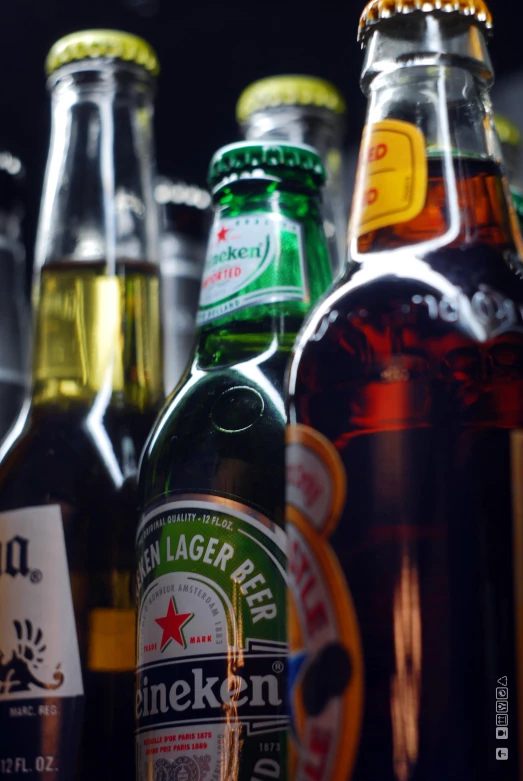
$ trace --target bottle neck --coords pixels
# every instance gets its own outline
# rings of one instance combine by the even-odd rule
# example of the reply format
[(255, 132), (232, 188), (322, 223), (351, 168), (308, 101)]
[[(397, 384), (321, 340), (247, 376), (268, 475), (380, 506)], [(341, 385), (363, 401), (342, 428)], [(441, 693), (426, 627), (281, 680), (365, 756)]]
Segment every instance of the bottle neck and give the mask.
[(206, 369), (259, 359), (281, 351), (289, 352), (304, 318), (332, 281), (332, 274), (317, 192), (268, 179), (243, 179), (223, 189), (219, 197), (209, 241), (200, 295), (198, 318), (199, 325), (195, 367)]
[(113, 273), (118, 261), (158, 262), (158, 234), (156, 208), (153, 193), (153, 92), (151, 79), (142, 68), (128, 64), (94, 60), (62, 67), (50, 80), (52, 107), (51, 137), (36, 244), (35, 263), (37, 271), (47, 262), (104, 262)]
[(52, 130), (36, 246), (34, 294), (36, 327), (33, 362), (33, 402), (66, 405), (70, 402), (114, 404), (141, 409), (158, 405), (162, 393), (158, 266), (157, 262), (158, 220), (153, 196), (152, 91), (148, 75), (139, 67), (96, 60), (62, 67), (52, 81)]
[(501, 167), (501, 155), (488, 90), (493, 77), (483, 36), (477, 27), (465, 23), (456, 29), (446, 21), (420, 13), (408, 39), (398, 40), (397, 25), (375, 32), (368, 45), (362, 83), (369, 97), (367, 120), (361, 149), (358, 178), (354, 196), (350, 232), (351, 258), (361, 261), (373, 253), (410, 247), (422, 255), (445, 246), (460, 246), (482, 243), (494, 244), (504, 249), (515, 247), (520, 240)]
[(317, 150), (323, 161), (327, 175), (323, 198), (323, 210), (324, 226), (328, 240), (333, 244), (331, 252), (334, 271), (337, 272), (345, 257), (348, 205), (344, 197), (343, 182), (343, 151), (344, 117), (322, 107), (306, 106), (279, 106), (256, 112), (244, 123), (243, 130), (246, 140), (266, 140), (283, 141), (293, 144), (306, 144)]
[(256, 112), (249, 117), (243, 128), (246, 140), (255, 141), (264, 139), (278, 141), (284, 141), (294, 144), (306, 144), (315, 148), (326, 162), (332, 150), (340, 150), (342, 141), (343, 126), (337, 115), (325, 109), (308, 106), (280, 106)]

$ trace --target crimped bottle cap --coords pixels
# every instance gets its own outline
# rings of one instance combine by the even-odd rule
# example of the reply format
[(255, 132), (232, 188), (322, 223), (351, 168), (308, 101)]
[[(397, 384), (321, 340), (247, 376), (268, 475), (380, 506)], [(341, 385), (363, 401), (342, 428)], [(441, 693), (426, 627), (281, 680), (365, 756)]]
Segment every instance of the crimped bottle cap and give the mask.
[(155, 77), (159, 72), (159, 62), (154, 50), (146, 41), (139, 37), (128, 33), (112, 30), (96, 29), (76, 32), (59, 39), (52, 47), (46, 59), (45, 65), (46, 73), (50, 75), (60, 67), (71, 62), (93, 58), (105, 57), (134, 63), (141, 66)]
[(377, 23), (400, 14), (406, 14), (417, 12), (432, 13), (436, 12), (447, 13), (455, 13), (473, 19), (488, 31), (492, 30), (493, 24), (492, 15), (484, 0), (371, 0), (364, 9), (359, 22), (358, 40), (365, 44), (373, 28)]
[(319, 107), (327, 109), (336, 114), (343, 114), (346, 110), (345, 101), (338, 89), (329, 82), (319, 78), (301, 75), (284, 75), (261, 79), (251, 84), (244, 90), (239, 99), (236, 108), (236, 115), (239, 123), (243, 123), (253, 114), (258, 111), (273, 107), (298, 105)]
[(208, 181), (209, 185), (212, 190), (222, 181), (233, 174), (239, 174), (246, 171), (271, 171), (282, 170), (308, 173), (313, 186), (319, 189), (325, 181), (326, 175), (320, 156), (313, 148), (305, 145), (278, 144), (271, 141), (247, 142), (235, 143), (222, 147), (214, 155), (209, 166)]

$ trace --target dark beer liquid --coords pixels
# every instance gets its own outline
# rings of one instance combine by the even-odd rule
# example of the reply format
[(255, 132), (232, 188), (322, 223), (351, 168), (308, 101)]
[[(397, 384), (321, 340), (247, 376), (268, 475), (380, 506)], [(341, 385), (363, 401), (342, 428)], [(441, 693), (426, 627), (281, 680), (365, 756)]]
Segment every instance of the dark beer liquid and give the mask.
[[(108, 642), (99, 623), (93, 622), (93, 612), (101, 608), (127, 612), (135, 610), (131, 583), (134, 574), (135, 492), (134, 476), (141, 450), (158, 411), (161, 375), (154, 376), (154, 359), (147, 353), (157, 334), (159, 281), (156, 268), (148, 264), (120, 264), (116, 276), (107, 276), (105, 263), (62, 263), (43, 267), (35, 349), (33, 402), (23, 432), (0, 466), (0, 511), (51, 504), (61, 507), (81, 661), (85, 703), (83, 716), (70, 712), (67, 719), (61, 717), (63, 700), (48, 698), (44, 702), (56, 705), (59, 713), (48, 734), (42, 732), (39, 754), (52, 755), (58, 748), (57, 734), (61, 735), (63, 758), (68, 750), (74, 767), (77, 730), (81, 730), (81, 745), (75, 779), (133, 778), (134, 770), (134, 632), (123, 634), (120, 643), (130, 645), (130, 664), (119, 670), (114, 658), (110, 669), (104, 669), (104, 644)], [(0, 730), (1, 756), (12, 756), (14, 737)], [(117, 360), (108, 376), (108, 394), (103, 398), (108, 350)], [(34, 756), (26, 757), (26, 767), (34, 767)], [(33, 743), (20, 751), (34, 751)], [(35, 712), (43, 700), (35, 700)]]
[[(442, 161), (429, 160), (429, 188), (425, 210), (414, 221), (378, 230), (359, 239), (360, 253), (403, 247), (405, 251), (388, 259), (379, 277), (356, 284), (364, 272), (353, 268), (338, 285), (326, 314), (317, 317), (313, 335), (298, 346), (298, 374), (290, 408), (298, 422), (314, 427), (334, 442), (347, 471), (347, 498), (344, 513), (330, 541), (344, 571), (354, 601), (362, 637), (365, 675), (363, 724), (353, 780), (476, 781), (519, 778), (517, 761), (519, 739), (517, 637), (521, 629), (515, 597), (523, 576), (523, 561), (513, 564), (523, 525), (522, 508), (515, 487), (523, 478), (521, 434), (523, 427), (523, 282), (511, 236), (500, 171), (494, 162), (458, 158), (454, 160), (461, 226), (459, 236), (447, 246), (424, 255), (413, 245), (444, 234), (450, 220)], [(497, 709), (496, 689), (507, 675), (509, 740), (496, 741), (496, 726), (507, 723)], [(496, 762), (496, 747), (509, 747), (509, 761)], [(382, 255), (362, 256), (368, 272)]]

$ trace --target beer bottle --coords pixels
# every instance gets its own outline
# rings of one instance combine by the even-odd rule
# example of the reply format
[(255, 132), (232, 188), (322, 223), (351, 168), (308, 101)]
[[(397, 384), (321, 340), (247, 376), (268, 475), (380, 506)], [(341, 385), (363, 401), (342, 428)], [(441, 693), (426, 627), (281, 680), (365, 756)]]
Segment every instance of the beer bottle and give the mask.
[(161, 177), (155, 183), (155, 198), (160, 210), (160, 258), (161, 280), (161, 308), (163, 331), (163, 365), (164, 387), (166, 396), (172, 391), (181, 377), (193, 353), (199, 294), (206, 248), (205, 240), (209, 230), (211, 197), (209, 193), (199, 187)]
[(283, 383), (288, 356), (305, 314), (332, 280), (319, 203), (319, 190), (325, 176), (319, 156), (310, 147), (243, 142), (221, 148), (211, 162), (209, 180), (216, 211), (209, 241), (199, 303), (197, 345), (193, 363), (159, 417), (146, 446), (139, 470), (139, 506), (142, 513), (137, 535), (137, 779), (178, 777), (244, 781), (259, 777), (286, 778), (286, 685), (284, 511), (284, 451), (285, 419)]
[(157, 214), (153, 199), (151, 134), (153, 81), (159, 65), (152, 49), (141, 39), (119, 32), (95, 30), (68, 35), (53, 46), (46, 62), (52, 101), (52, 133), (36, 244), (35, 329), (31, 400), (2, 451), (0, 472), (0, 774), (44, 780), (132, 778), (134, 767), (134, 606), (131, 586), (134, 567), (133, 513), (136, 498), (132, 481), (139, 455), (162, 399), (157, 250)]
[(342, 152), (346, 107), (344, 98), (335, 86), (319, 78), (299, 75), (284, 75), (264, 79), (254, 82), (244, 90), (237, 104), (237, 118), (246, 139), (253, 141), (265, 139), (277, 142), (285, 142), (312, 145), (322, 157), (328, 178), (323, 193), (323, 217), (334, 276), (341, 270), (345, 258), (348, 215), (348, 206), (344, 199), (342, 170), (343, 164)]
[(288, 399), (290, 424), (287, 435), (290, 682), (294, 742), (292, 779), (337, 780), (520, 779), (523, 768), (520, 752), (522, 692), (517, 661), (523, 659), (523, 566), (523, 292), (520, 238), (502, 170), (489, 95), (493, 74), (485, 41), (493, 23), (485, 2), (416, 3), (373, 0), (361, 16), (360, 38), (366, 49), (362, 83), (369, 100), (349, 233), (351, 262), (331, 293), (318, 306), (301, 333), (289, 369)]

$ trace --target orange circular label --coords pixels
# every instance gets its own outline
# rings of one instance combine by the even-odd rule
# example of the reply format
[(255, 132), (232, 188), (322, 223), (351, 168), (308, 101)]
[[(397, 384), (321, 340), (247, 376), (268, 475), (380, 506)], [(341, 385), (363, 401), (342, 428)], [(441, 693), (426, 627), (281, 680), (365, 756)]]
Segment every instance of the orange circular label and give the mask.
[(288, 588), (288, 619), (290, 652), (289, 673), (291, 716), (290, 777), (291, 781), (346, 781), (350, 776), (357, 755), (363, 710), (363, 657), (357, 617), (348, 586), (329, 539), (336, 528), (344, 506), (346, 494), (345, 470), (337, 452), (331, 443), (317, 431), (302, 425), (288, 427), (286, 451), (287, 473)]

